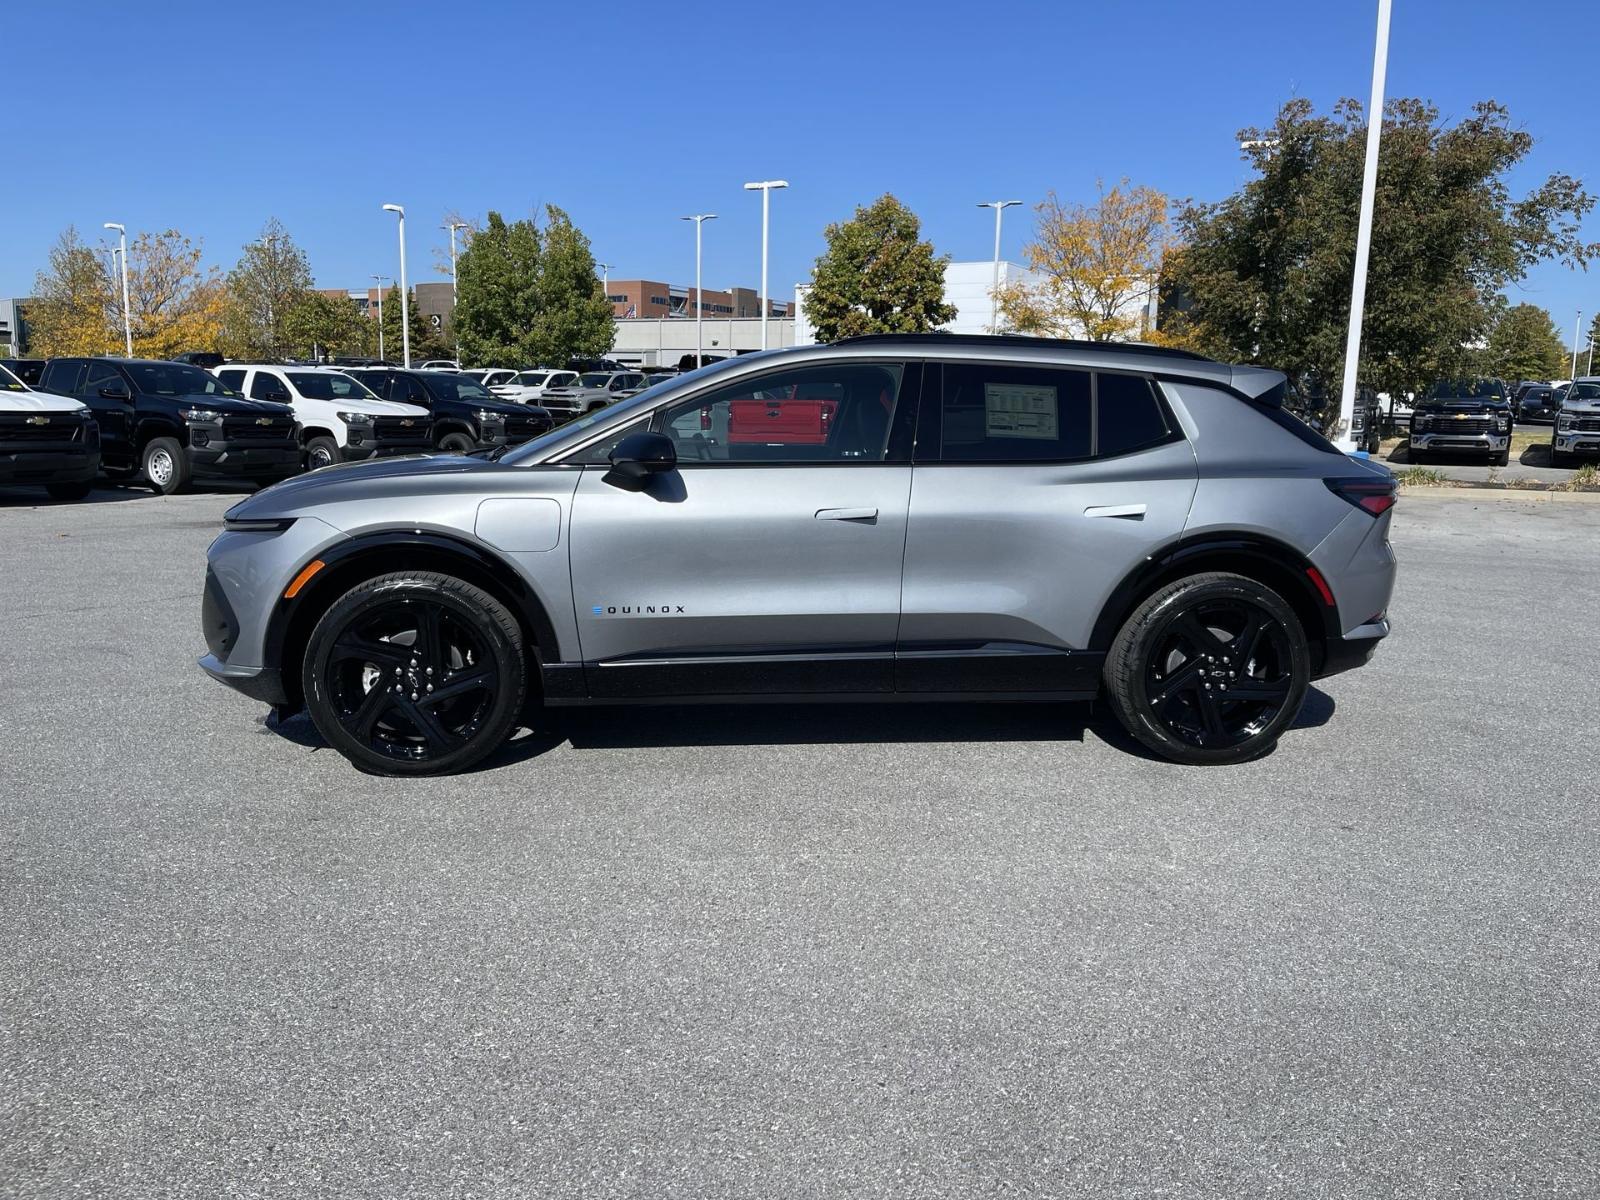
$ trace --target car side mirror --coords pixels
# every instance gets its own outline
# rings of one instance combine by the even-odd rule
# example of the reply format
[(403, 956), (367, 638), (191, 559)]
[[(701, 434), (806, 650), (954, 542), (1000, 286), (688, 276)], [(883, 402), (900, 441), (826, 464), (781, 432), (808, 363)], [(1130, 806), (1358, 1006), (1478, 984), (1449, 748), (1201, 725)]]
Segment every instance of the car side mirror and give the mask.
[(131, 396), (126, 386), (120, 383), (112, 383), (100, 388), (98, 393), (101, 398), (124, 401), (130, 400)]
[(651, 476), (677, 470), (676, 444), (668, 437), (660, 433), (640, 432), (626, 436), (608, 456), (612, 467), (603, 478), (603, 482), (627, 491), (642, 491)]

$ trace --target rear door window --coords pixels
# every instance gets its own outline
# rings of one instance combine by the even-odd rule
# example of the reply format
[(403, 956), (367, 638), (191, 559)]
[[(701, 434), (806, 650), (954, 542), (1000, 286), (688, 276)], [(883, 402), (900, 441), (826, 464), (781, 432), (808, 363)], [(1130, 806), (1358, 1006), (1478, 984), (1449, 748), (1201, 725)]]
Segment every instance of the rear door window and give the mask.
[(72, 395), (79, 392), (86, 364), (81, 361), (53, 361), (48, 363), (41, 377), (39, 386), (42, 390), (62, 395)]
[(993, 364), (951, 363), (944, 366), (940, 411), (939, 461), (950, 463), (1056, 462), (1090, 457), (1093, 432), (1091, 372), (1077, 369)]

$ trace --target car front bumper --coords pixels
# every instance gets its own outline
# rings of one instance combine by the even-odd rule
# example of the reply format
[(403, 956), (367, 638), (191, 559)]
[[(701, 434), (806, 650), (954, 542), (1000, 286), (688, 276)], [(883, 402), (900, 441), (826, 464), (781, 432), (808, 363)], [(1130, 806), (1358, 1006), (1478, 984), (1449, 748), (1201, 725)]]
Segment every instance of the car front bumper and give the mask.
[(1600, 455), (1600, 431), (1563, 431), (1558, 430), (1553, 434), (1552, 447), (1557, 452), (1579, 455)]
[(13, 485), (42, 485), (52, 483), (79, 483), (91, 481), (99, 469), (100, 455), (99, 450), (69, 449), (50, 451), (23, 450), (14, 452), (0, 445), (0, 486)]
[(213, 439), (204, 448), (191, 446), (187, 450), (191, 472), (195, 477), (216, 478), (277, 479), (298, 473), (301, 468), (301, 453), (298, 445), (268, 446), (249, 445), (242, 447)]
[(1444, 430), (1417, 431), (1413, 429), (1409, 438), (1412, 449), (1424, 451), (1452, 451), (1468, 453), (1496, 454), (1508, 449), (1510, 445), (1510, 434), (1457, 434)]

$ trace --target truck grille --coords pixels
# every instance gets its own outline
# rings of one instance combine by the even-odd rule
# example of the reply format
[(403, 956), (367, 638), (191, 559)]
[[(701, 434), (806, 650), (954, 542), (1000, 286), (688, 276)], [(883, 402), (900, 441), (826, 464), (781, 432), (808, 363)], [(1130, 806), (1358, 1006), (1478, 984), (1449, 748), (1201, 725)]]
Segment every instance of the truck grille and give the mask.
[(78, 414), (34, 414), (12, 413), (0, 415), (0, 442), (19, 443), (32, 447), (53, 443), (68, 444), (80, 441), (83, 437), (84, 421)]
[(392, 416), (379, 416), (374, 421), (374, 435), (379, 443), (387, 447), (401, 445), (415, 445), (420, 448), (432, 446), (432, 423), (429, 418), (421, 417), (415, 418)]
[(1575, 419), (1569, 428), (1581, 432), (1600, 432), (1600, 416), (1582, 416)]
[(1444, 415), (1433, 420), (1429, 431), (1446, 436), (1459, 435), (1480, 435), (1489, 433), (1494, 430), (1496, 423), (1492, 417), (1472, 417), (1458, 418)]
[(226, 417), (223, 424), (223, 436), (229, 443), (244, 444), (260, 444), (278, 446), (294, 440), (295, 424), (291, 418), (274, 416), (270, 417)]
[(548, 419), (541, 417), (519, 417), (508, 417), (505, 423), (507, 438), (509, 442), (525, 441), (546, 431), (552, 425)]

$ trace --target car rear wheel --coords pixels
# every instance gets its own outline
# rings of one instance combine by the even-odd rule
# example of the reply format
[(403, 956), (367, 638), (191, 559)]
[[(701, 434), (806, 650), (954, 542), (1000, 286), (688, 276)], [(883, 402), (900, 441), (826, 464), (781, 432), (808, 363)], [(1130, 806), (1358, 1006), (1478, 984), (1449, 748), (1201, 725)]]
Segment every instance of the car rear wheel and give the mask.
[(490, 594), (455, 577), (431, 572), (403, 572), (380, 576), (354, 587), (330, 607), (312, 631), (302, 666), (303, 688), (309, 715), (324, 738), (357, 767), (370, 773), (390, 775), (446, 774), (468, 768), (499, 747), (514, 729), (522, 708), (527, 684), (522, 631), (513, 615)]
[(183, 450), (175, 438), (159, 437), (151, 440), (146, 446), (142, 455), (141, 468), (145, 479), (162, 494), (175, 494), (187, 487), (190, 476), (188, 462)]
[(1305, 633), (1292, 607), (1272, 589), (1247, 577), (1225, 573), (1208, 573), (1181, 579), (1160, 589), (1136, 608), (1114, 639), (1105, 668), (1105, 682), (1114, 711), (1129, 733), (1152, 751), (1175, 762), (1199, 765), (1226, 764), (1249, 760), (1269, 751), (1300, 710), (1310, 679), (1310, 653)]

